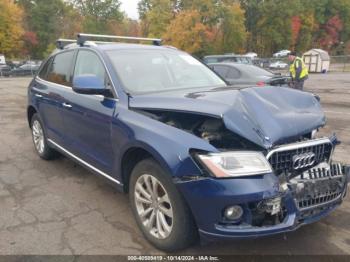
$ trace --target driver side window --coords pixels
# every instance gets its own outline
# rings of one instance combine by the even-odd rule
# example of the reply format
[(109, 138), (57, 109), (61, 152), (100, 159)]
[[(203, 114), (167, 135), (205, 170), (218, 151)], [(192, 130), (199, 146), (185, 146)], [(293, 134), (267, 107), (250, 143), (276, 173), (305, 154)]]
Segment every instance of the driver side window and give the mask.
[(77, 56), (76, 63), (74, 71), (74, 77), (90, 75), (91, 76), (95, 76), (99, 78), (103, 84), (104, 83), (105, 83), (105, 87), (108, 88), (108, 84), (107, 80), (108, 78), (104, 67), (101, 61), (98, 56), (94, 53), (90, 51), (84, 50), (80, 50)]

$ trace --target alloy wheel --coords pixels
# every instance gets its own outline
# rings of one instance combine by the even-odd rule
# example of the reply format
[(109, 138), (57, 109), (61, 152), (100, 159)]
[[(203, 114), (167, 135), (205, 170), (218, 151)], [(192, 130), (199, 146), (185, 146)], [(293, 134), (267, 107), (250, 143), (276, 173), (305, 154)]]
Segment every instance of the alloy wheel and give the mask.
[(137, 180), (135, 185), (134, 196), (136, 207), (137, 212), (141, 221), (143, 225), (150, 234), (155, 237), (159, 239), (163, 239), (167, 238), (170, 234), (172, 230), (173, 224), (173, 211), (171, 202), (168, 194), (163, 186), (159, 180), (153, 176), (146, 174), (142, 174)]
[(34, 120), (32, 127), (32, 132), (34, 144), (36, 148), (40, 155), (41, 154), (44, 152), (45, 148), (44, 135), (42, 127), (39, 121), (38, 120)]

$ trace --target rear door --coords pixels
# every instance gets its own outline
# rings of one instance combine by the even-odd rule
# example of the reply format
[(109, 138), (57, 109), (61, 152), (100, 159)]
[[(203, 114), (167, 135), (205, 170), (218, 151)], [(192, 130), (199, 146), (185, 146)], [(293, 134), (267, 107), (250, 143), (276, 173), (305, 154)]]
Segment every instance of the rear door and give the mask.
[[(113, 97), (106, 97), (99, 95), (87, 95), (79, 94), (69, 89), (65, 95), (66, 104), (63, 115), (65, 128), (65, 133), (67, 134), (69, 143), (68, 150), (80, 158), (89, 163), (103, 172), (110, 173), (113, 161), (113, 150), (111, 138), (111, 125), (117, 103), (117, 99)], [(85, 75), (94, 75), (100, 78), (105, 84), (106, 88), (111, 88), (111, 83), (104, 65), (99, 56), (93, 51), (86, 49), (81, 49), (77, 54), (73, 77)]]
[(33, 96), (46, 130), (48, 138), (59, 144), (64, 145), (65, 141), (65, 136), (62, 113), (64, 101), (64, 94), (66, 90), (71, 88), (71, 72), (73, 64), (74, 51), (66, 51), (56, 55), (48, 60), (39, 73), (32, 87)]

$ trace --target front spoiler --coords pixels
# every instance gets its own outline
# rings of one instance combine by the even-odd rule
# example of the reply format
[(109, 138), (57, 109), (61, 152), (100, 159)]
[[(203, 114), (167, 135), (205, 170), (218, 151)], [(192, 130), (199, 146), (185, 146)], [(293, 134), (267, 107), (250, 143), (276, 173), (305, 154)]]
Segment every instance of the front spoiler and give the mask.
[(326, 216), (338, 207), (341, 203), (341, 201), (337, 201), (339, 202), (326, 209), (328, 210), (323, 211), (316, 216), (311, 217), (302, 221), (303, 222), (298, 222), (298, 217), (296, 213), (289, 214), (283, 223), (274, 226), (262, 227), (254, 227), (238, 229), (239, 228), (218, 228), (222, 233), (215, 233), (209, 232), (199, 229), (199, 233), (202, 241), (232, 240), (239, 239), (249, 239), (262, 237), (285, 233), (294, 231), (301, 227), (301, 226), (316, 222), (320, 220)]
[(215, 179), (209, 178), (177, 183), (178, 188), (182, 192), (190, 207), (197, 223), (202, 240), (209, 241), (232, 239), (236, 239), (253, 238), (283, 233), (293, 231), (304, 225), (318, 221), (326, 216), (340, 205), (347, 192), (347, 185), (350, 180), (350, 170), (349, 166), (344, 166), (344, 185), (342, 189), (341, 197), (313, 208), (309, 208), (305, 211), (301, 210), (297, 207), (295, 198), (290, 190), (286, 191), (283, 196), (283, 202), (286, 208), (286, 215), (283, 220), (279, 224), (263, 226), (253, 226), (248, 223), (243, 223), (239, 225), (228, 225), (220, 223), (224, 208), (231, 205), (240, 204), (243, 208), (246, 203), (277, 197), (281, 195), (278, 178), (274, 174), (270, 174), (248, 178), (228, 179)]

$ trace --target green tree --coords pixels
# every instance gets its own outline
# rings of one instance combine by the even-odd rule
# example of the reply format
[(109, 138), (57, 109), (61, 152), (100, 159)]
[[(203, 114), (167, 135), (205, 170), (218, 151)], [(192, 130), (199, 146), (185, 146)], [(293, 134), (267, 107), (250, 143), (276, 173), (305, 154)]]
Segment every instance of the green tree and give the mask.
[(32, 56), (39, 59), (43, 58), (49, 45), (54, 43), (60, 37), (72, 37), (80, 27), (79, 26), (79, 21), (80, 21), (78, 13), (74, 10), (72, 5), (61, 0), (53, 0), (49, 1), (45, 0), (19, 0), (18, 3), (25, 11), (25, 27), (26, 31), (35, 32), (39, 43), (31, 49)]
[(159, 37), (165, 33), (167, 27), (170, 23), (174, 17), (173, 0), (147, 0), (139, 2), (139, 7), (140, 17), (142, 20), (142, 31), (144, 35), (151, 37)]
[(264, 0), (241, 0), (241, 7), (245, 12), (245, 25), (247, 32), (247, 50), (258, 52), (257, 46), (258, 44), (259, 32), (259, 28), (256, 26), (259, 20), (262, 19), (263, 15), (262, 11), (262, 7)]
[(243, 52), (245, 48), (246, 43), (247, 35), (244, 23), (245, 21), (244, 11), (243, 11), (238, 3), (227, 3), (222, 6), (221, 11), (220, 17), (218, 25), (219, 25), (219, 36), (217, 40), (219, 44), (219, 53), (238, 52)]
[(120, 10), (120, 0), (71, 0), (77, 10), (79, 11), (83, 18), (83, 27), (84, 31), (91, 33), (108, 33), (108, 27), (105, 25), (111, 20), (118, 21), (122, 21), (123, 17), (123, 13)]
[(221, 8), (223, 4), (224, 1), (220, 0), (182, 0), (180, 4), (178, 5), (184, 10), (195, 10), (199, 13), (201, 22), (206, 25), (210, 25), (211, 26), (216, 25), (221, 17), (220, 14)]
[(139, 16), (141, 20), (144, 20), (147, 12), (151, 10), (152, 6), (152, 0), (140, 0), (138, 4), (138, 8)]
[[(299, 10), (301, 5), (299, 0), (290, 1), (282, 0), (241, 0), (241, 4), (245, 11), (246, 22), (246, 26), (249, 33), (248, 36), (248, 49), (255, 51), (264, 56), (269, 56), (274, 52), (281, 49), (284, 49), (293, 47), (292, 26), (292, 18), (300, 14)], [(307, 1), (303, 1), (304, 4)]]

